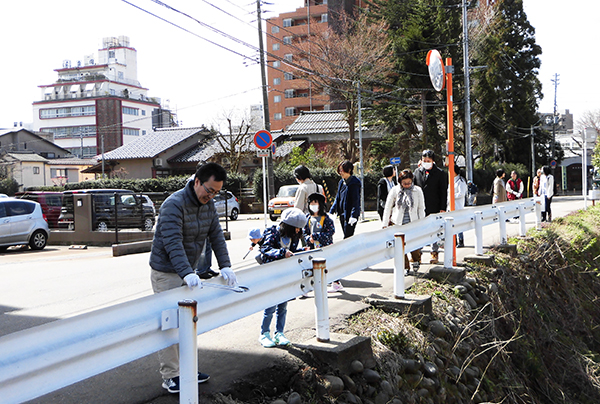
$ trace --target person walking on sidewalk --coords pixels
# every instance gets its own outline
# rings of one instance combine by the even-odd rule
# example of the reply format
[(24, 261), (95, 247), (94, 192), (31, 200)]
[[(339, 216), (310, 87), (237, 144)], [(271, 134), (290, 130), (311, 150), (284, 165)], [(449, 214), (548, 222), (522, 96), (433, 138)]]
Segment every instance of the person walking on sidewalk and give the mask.
[[(287, 208), (282, 214), (281, 219), (281, 223), (266, 229), (263, 234), (263, 243), (260, 249), (262, 262), (266, 263), (282, 259), (291, 257), (293, 253), (304, 249), (299, 244), (303, 238), (303, 230), (307, 223), (307, 217), (299, 208)], [(263, 319), (261, 326), (261, 333), (259, 340), (263, 347), (268, 348), (279, 346), (286, 346), (291, 344), (289, 340), (285, 337), (284, 332), (287, 310), (287, 300), (264, 310)], [(270, 332), (270, 327), (273, 315), (276, 311), (277, 316), (275, 333), (272, 339)]]
[[(230, 286), (237, 286), (237, 280), (232, 268), (224, 236), (212, 198), (220, 191), (226, 179), (226, 170), (216, 163), (207, 163), (197, 169), (194, 180), (188, 182), (184, 188), (174, 193), (165, 200), (161, 206), (151, 249), (149, 262), (151, 269), (151, 282), (154, 293), (159, 293), (186, 285), (192, 289), (203, 285), (195, 271), (205, 244), (209, 239), (220, 267), (220, 273)], [(163, 380), (162, 386), (170, 393), (179, 393), (179, 345), (175, 344), (159, 352), (160, 370)], [(198, 372), (198, 383), (206, 382), (210, 375)]]
[[(461, 174), (459, 166), (455, 164), (454, 169), (454, 183), (455, 211), (465, 209), (465, 202), (468, 190), (467, 183), (465, 179)], [(462, 231), (456, 235), (456, 245), (458, 249), (464, 247), (464, 235)], [(450, 189), (448, 186), (448, 210), (450, 210)]]
[(294, 175), (297, 181), (300, 185), (295, 195), (294, 206), (295, 207), (301, 210), (306, 214), (309, 214), (308, 201), (308, 196), (318, 192), (323, 193), (322, 187), (313, 181), (309, 169), (301, 164), (300, 166), (296, 167), (294, 171)]
[(391, 189), (396, 185), (395, 170), (394, 166), (388, 165), (383, 168), (383, 177), (378, 181), (377, 188), (377, 211), (379, 215), (381, 220), (383, 221), (383, 212), (384, 212), (388, 194)]
[(517, 200), (522, 198), (522, 194), (524, 189), (524, 185), (522, 180), (518, 176), (517, 172), (513, 170), (511, 173), (511, 179), (508, 180), (506, 185), (507, 197), (509, 201)]
[[(447, 176), (435, 163), (435, 153), (431, 150), (424, 150), (422, 153), (421, 164), (414, 174), (414, 183), (422, 189), (425, 200), (425, 207), (426, 215), (435, 214), (445, 212), (447, 204)], [(439, 244), (436, 242), (432, 244), (432, 248), (430, 264), (439, 264)]]
[(547, 221), (551, 223), (552, 219), (551, 204), (554, 193), (554, 178), (552, 174), (549, 166), (543, 166), (542, 169), (542, 174), (540, 178), (540, 195), (544, 200), (544, 208), (542, 212), (542, 220), (543, 222)]
[[(425, 209), (425, 199), (421, 188), (413, 184), (414, 175), (410, 169), (404, 169), (399, 176), (399, 184), (393, 187), (388, 195), (383, 216), (383, 228), (397, 224), (402, 225), (424, 218), (426, 216)], [(413, 262), (413, 269), (415, 273), (419, 270), (421, 258), (421, 249), (410, 252)], [(410, 272), (410, 265), (407, 254), (404, 258), (406, 274)]]
[(505, 171), (501, 168), (496, 171), (496, 177), (493, 182), (492, 187), (492, 195), (493, 193), (492, 203), (498, 203), (507, 201), (507, 196), (505, 184), (504, 179), (505, 175)]
[[(348, 238), (354, 235), (357, 222), (361, 212), (361, 204), (360, 197), (362, 184), (358, 178), (353, 175), (354, 166), (348, 159), (339, 164), (337, 170), (342, 179), (339, 181), (337, 193), (329, 212), (331, 214), (337, 214), (344, 234), (344, 239)], [(343, 286), (339, 280), (335, 280), (332, 284), (332, 288), (336, 291), (343, 290)]]

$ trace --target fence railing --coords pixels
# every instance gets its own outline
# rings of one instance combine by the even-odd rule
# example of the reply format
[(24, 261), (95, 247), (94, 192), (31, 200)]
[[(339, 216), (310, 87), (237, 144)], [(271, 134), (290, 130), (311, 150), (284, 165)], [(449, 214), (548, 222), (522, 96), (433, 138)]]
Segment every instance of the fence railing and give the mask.
[[(408, 224), (356, 235), (315, 252), (296, 256), (260, 266), (256, 265), (237, 271), (238, 282), (250, 289), (244, 294), (206, 287), (193, 290), (183, 287), (14, 333), (0, 338), (0, 395), (3, 403), (18, 403), (35, 398), (148, 355), (176, 343), (182, 343), (185, 337), (178, 318), (182, 313), (178, 308), (181, 301), (195, 300), (199, 307), (210, 307), (210, 310), (200, 310), (193, 334), (192, 343), (196, 342), (196, 336), (298, 296), (314, 289), (317, 319), (317, 338), (326, 340), (329, 336), (327, 302), (326, 279), (340, 279), (371, 266), (391, 259), (405, 251), (410, 251), (444, 239), (451, 239), (454, 233), (476, 229), (476, 253), (482, 254), (483, 226), (499, 224), (501, 240), (506, 241), (506, 218), (521, 217), (520, 235), (525, 235), (525, 214), (536, 211), (536, 224), (540, 225), (540, 203), (533, 198), (496, 205), (479, 206), (433, 216)], [(395, 296), (402, 297), (404, 292), (403, 259), (395, 258), (394, 290)], [(182, 375), (181, 402), (188, 402), (185, 393), (187, 388), (195, 383), (194, 375)], [(452, 262), (452, 250), (445, 250), (444, 266)], [(395, 236), (402, 231), (404, 244), (399, 250)], [(313, 261), (319, 263), (320, 270), (313, 270)], [(197, 389), (188, 395), (197, 400)], [(221, 277), (207, 282), (220, 283)], [(191, 368), (197, 369), (197, 362)]]

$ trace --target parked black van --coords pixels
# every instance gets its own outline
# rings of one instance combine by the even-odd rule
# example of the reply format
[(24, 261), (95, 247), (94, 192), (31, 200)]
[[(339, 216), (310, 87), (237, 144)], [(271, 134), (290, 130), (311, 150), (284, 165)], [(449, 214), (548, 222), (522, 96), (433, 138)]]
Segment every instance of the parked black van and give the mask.
[[(119, 189), (82, 189), (82, 190), (63, 191), (63, 204), (58, 222), (61, 228), (73, 229), (74, 224), (73, 215), (73, 195), (85, 193), (92, 195), (92, 228), (99, 231), (105, 231), (109, 228), (138, 228), (145, 231), (151, 231), (154, 225), (155, 221), (154, 213), (151, 207), (143, 204), (144, 201), (141, 196), (136, 194), (129, 190)], [(115, 207), (115, 198), (116, 200), (116, 210)]]

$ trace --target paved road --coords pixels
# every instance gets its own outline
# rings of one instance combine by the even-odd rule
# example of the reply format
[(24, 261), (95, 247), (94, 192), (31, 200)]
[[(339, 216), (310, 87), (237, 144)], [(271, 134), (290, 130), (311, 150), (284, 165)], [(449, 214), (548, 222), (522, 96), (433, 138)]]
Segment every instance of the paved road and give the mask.
[[(148, 253), (117, 257), (112, 257), (110, 248), (91, 247), (86, 250), (70, 250), (66, 247), (50, 246), (42, 251), (11, 251), (0, 255), (0, 336), (58, 319), (69, 317), (99, 308), (138, 298), (152, 293), (149, 278)], [(198, 337), (200, 370), (211, 374), (211, 381), (200, 386), (201, 395), (227, 390), (235, 380), (273, 365), (277, 360), (293, 355), (293, 349), (263, 349), (257, 341), (262, 313), (257, 313)], [(32, 401), (32, 403), (178, 403), (178, 396), (168, 394), (160, 385), (156, 353)], [(392, 292), (393, 261), (389, 260), (344, 279), (345, 292), (330, 294), (329, 305), (332, 329), (349, 314), (363, 307), (363, 297), (390, 296)], [(286, 334), (292, 341), (302, 342), (315, 336), (313, 298), (292, 301), (288, 306)], [(241, 260), (249, 245), (246, 236), (248, 227), (264, 227), (263, 215), (241, 215), (238, 221), (228, 223), (232, 238), (228, 243), (234, 269), (238, 270), (254, 263), (250, 256), (245, 260)], [(556, 197), (553, 203), (554, 218), (583, 207), (582, 197)], [(376, 212), (366, 212), (366, 222), (358, 223), (357, 232), (366, 232), (379, 229), (381, 225)], [(484, 227), (484, 247), (499, 243), (498, 228), (492, 225)], [(465, 233), (466, 248), (458, 249), (458, 261), (473, 251), (474, 230)], [(519, 225), (507, 223), (508, 235), (517, 235)], [(527, 218), (527, 227), (536, 225), (531, 213)], [(333, 240), (342, 240), (342, 232), (338, 230)], [(415, 280), (412, 276), (407, 278), (407, 287)], [(425, 252), (422, 262), (428, 262), (429, 256)], [(423, 265), (421, 271), (426, 271), (429, 266)]]

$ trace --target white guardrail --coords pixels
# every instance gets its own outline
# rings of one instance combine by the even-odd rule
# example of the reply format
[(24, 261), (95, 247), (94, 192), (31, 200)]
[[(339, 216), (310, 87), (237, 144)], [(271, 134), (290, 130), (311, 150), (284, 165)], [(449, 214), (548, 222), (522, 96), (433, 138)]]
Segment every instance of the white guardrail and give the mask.
[[(321, 250), (260, 266), (256, 265), (237, 271), (236, 275), (240, 284), (250, 288), (244, 294), (208, 287), (193, 290), (183, 287), (10, 334), (0, 338), (0, 395), (2, 403), (18, 403), (35, 398), (143, 357), (179, 342), (181, 350), (181, 385), (180, 402), (193, 403), (198, 401), (196, 336), (296, 297), (311, 290), (315, 290), (317, 340), (329, 341), (329, 324), (326, 287), (327, 279), (341, 279), (368, 267), (394, 258), (394, 295), (404, 297), (404, 253), (446, 239), (444, 266), (450, 267), (452, 263), (452, 235), (475, 228), (476, 239), (475, 246), (476, 254), (483, 254), (483, 225), (499, 224), (502, 243), (507, 242), (505, 218), (520, 217), (519, 235), (525, 236), (525, 213), (536, 212), (536, 228), (540, 228), (540, 201), (532, 198), (502, 204), (471, 207), (458, 211), (429, 216), (413, 223), (360, 234), (336, 243)], [(196, 302), (199, 308), (210, 306), (210, 310), (196, 314)], [(221, 283), (220, 277), (207, 282)]]

